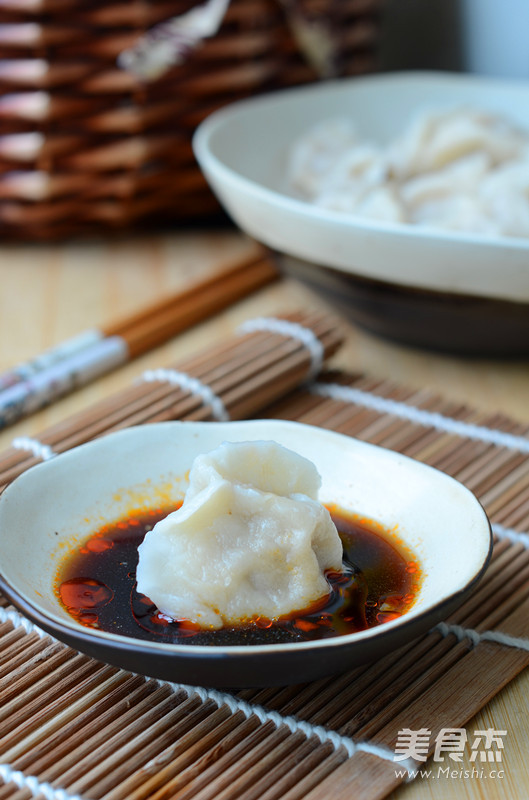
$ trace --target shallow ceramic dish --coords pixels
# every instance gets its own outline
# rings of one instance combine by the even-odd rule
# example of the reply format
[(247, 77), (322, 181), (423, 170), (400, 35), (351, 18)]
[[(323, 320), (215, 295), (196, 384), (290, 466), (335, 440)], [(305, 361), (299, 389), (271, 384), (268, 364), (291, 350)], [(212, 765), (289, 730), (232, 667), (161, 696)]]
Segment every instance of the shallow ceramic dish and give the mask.
[[(285, 421), (253, 421), (232, 423), (163, 423), (133, 428), (110, 435), (70, 451), (24, 473), (8, 487), (0, 499), (0, 588), (23, 613), (58, 639), (101, 660), (154, 677), (201, 685), (232, 687), (276, 685), (305, 681), (344, 670), (393, 650), (438, 622), (464, 600), (482, 573), (489, 558), (491, 543), (489, 523), (481, 506), (467, 489), (442, 473), (400, 455), (321, 429)], [(362, 632), (313, 642), (219, 647), (153, 643), (83, 627), (64, 611), (53, 592), (53, 580), (66, 546), (99, 528), (103, 523), (118, 520), (140, 504), (147, 506), (181, 498), (185, 490), (185, 474), (196, 454), (210, 450), (223, 441), (273, 439), (313, 460), (322, 476), (321, 500), (364, 514), (388, 526), (397, 526), (400, 538), (416, 552), (425, 577), (415, 605), (401, 618)]]
[(194, 141), (195, 154), (210, 184), (237, 225), (279, 254), (284, 269), (309, 283), (355, 321), (374, 332), (411, 344), (470, 354), (529, 354), (529, 239), (446, 232), (367, 220), (358, 216), (322, 209), (289, 195), (285, 179), (288, 154), (293, 142), (317, 122), (343, 116), (351, 117), (362, 138), (385, 144), (406, 128), (414, 114), (427, 108), (468, 105), (498, 112), (529, 131), (529, 84), (453, 74), (431, 73), (398, 73), (342, 80), (277, 93), (232, 105), (212, 114), (198, 129)]

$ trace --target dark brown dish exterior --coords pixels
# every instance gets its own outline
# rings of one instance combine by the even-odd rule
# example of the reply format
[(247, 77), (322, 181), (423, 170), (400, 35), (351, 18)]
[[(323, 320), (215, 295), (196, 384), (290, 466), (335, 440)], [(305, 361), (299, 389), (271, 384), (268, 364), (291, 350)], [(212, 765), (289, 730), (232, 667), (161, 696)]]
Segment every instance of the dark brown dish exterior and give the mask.
[(477, 296), (435, 291), (369, 279), (331, 267), (322, 266), (290, 256), (274, 253), (283, 272), (307, 284), (351, 321), (377, 335), (408, 345), (449, 353), (467, 356), (495, 357), (499, 356), (520, 357), (529, 355), (529, 303), (520, 303)]

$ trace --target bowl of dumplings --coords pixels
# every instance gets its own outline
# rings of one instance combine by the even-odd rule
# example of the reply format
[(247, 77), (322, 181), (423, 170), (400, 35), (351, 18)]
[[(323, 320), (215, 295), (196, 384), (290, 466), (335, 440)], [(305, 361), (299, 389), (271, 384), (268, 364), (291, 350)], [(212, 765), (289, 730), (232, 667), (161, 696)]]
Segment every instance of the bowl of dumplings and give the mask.
[(170, 422), (139, 426), (115, 432), (61, 454), (21, 474), (0, 496), (0, 589), (24, 616), (21, 623), (28, 630), (29, 620), (56, 639), (94, 658), (153, 678), (211, 687), (269, 686), (303, 682), (342, 672), (391, 652), (444, 620), (474, 589), (491, 557), (491, 530), (485, 512), (472, 493), (451, 477), (401, 455), (325, 429), (283, 420), (256, 420), (239, 422)]
[(237, 225), (275, 253), (284, 272), (304, 282), (355, 323), (374, 334), (409, 345), (465, 355), (522, 356), (529, 352), (529, 84), (453, 73), (393, 73), (345, 79), (280, 92), (233, 104), (213, 114), (200, 125), (194, 137), (195, 154), (211, 186)]

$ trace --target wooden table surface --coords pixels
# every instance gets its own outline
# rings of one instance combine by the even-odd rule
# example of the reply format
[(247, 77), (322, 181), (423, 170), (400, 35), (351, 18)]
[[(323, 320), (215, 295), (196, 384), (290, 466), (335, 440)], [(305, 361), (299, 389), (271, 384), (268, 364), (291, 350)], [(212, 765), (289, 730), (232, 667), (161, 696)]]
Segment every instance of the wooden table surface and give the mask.
[[(0, 372), (89, 327), (114, 321), (215, 270), (253, 249), (254, 244), (233, 230), (192, 231), (58, 245), (5, 245), (0, 248)], [(500, 411), (529, 426), (529, 364), (521, 361), (461, 359), (402, 347), (374, 337), (346, 324), (346, 343), (332, 363), (350, 371), (361, 372), (413, 386), (431, 388), (449, 397), (485, 410)], [(231, 333), (238, 324), (249, 318), (299, 308), (325, 308), (325, 304), (314, 294), (294, 281), (279, 281), (114, 373), (104, 377), (67, 398), (0, 433), (0, 450), (7, 447), (15, 435), (37, 435), (42, 429), (128, 385), (146, 368), (165, 366)], [(403, 800), (438, 798), (529, 798), (529, 675), (523, 674), (500, 694), (468, 726), (468, 730), (493, 728), (506, 731), (503, 763), (506, 776), (500, 780), (450, 778), (419, 780), (398, 790), (394, 796)], [(464, 760), (458, 767), (471, 770), (473, 765)]]

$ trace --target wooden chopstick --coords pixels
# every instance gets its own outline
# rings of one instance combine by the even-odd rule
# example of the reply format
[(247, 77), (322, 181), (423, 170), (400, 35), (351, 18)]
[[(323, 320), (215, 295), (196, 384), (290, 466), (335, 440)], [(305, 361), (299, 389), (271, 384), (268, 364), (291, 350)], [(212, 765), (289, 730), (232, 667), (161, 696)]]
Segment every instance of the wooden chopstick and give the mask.
[(57, 398), (161, 344), (177, 334), (226, 307), (278, 277), (278, 272), (271, 262), (259, 252), (183, 290), (147, 307), (126, 318), (98, 329), (87, 331), (30, 361), (0, 375), (0, 429), (50, 403)]
[(127, 342), (131, 359), (162, 343), (162, 342), (231, 304), (278, 277), (277, 271), (269, 260), (254, 257), (238, 264), (231, 268), (176, 295), (166, 299), (116, 324), (104, 327), (105, 336), (120, 336)]
[[(262, 408), (298, 386), (306, 379), (311, 365), (310, 352), (300, 340), (264, 330), (233, 337), (175, 364), (174, 368), (207, 385), (222, 401), (232, 419), (240, 419), (256, 413)], [(208, 420), (213, 418), (212, 409), (198, 396), (191, 391), (163, 381), (141, 381), (53, 426), (39, 435), (39, 441), (59, 453), (109, 432), (134, 425), (175, 419)], [(325, 360), (329, 358), (342, 343), (341, 324), (331, 315), (310, 312), (291, 314), (285, 318), (312, 330), (321, 343)], [(0, 488), (39, 460), (30, 453), (13, 447), (0, 455)]]

